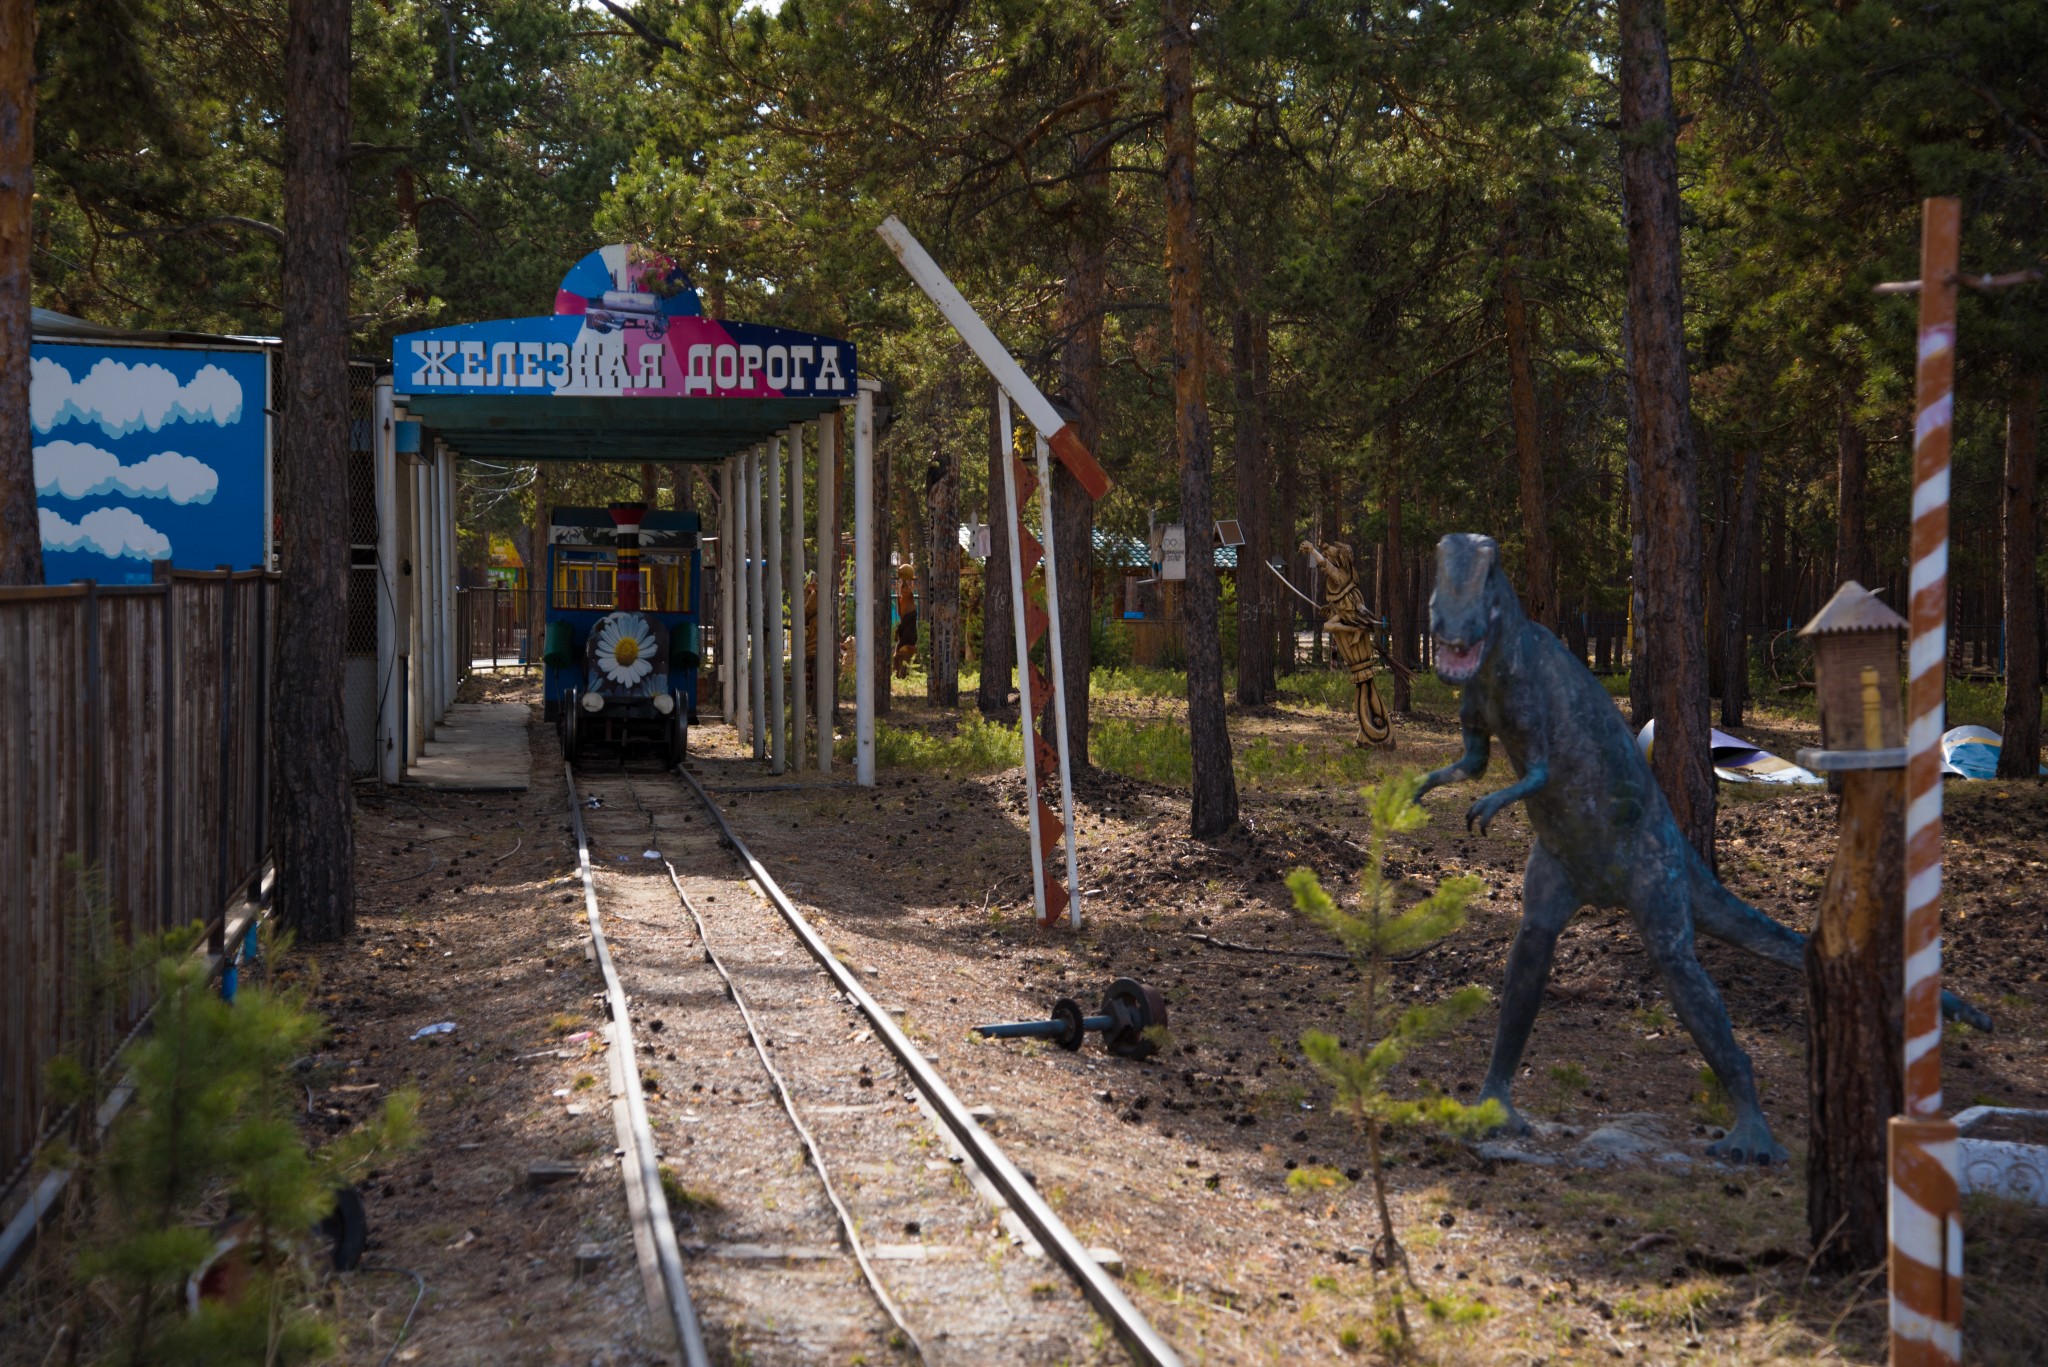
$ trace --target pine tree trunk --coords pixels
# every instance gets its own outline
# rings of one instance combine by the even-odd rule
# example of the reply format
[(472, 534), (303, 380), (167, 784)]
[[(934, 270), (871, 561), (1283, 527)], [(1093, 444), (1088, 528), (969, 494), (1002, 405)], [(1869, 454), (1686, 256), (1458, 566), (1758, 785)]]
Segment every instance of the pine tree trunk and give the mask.
[(1387, 444), (1384, 500), (1386, 523), (1385, 562), (1386, 603), (1385, 608), (1391, 653), (1398, 668), (1392, 671), (1391, 710), (1404, 714), (1412, 710), (1412, 685), (1403, 670), (1414, 667), (1409, 645), (1413, 634), (1402, 540), (1402, 476), (1401, 421), (1397, 410), (1387, 414)]
[(2037, 495), (2039, 411), (2043, 379), (2038, 371), (2015, 376), (2009, 397), (2003, 517), (2004, 608), (2006, 643), (2003, 736), (1997, 777), (2029, 780), (2037, 777), (2041, 746), (2041, 712), (2042, 642), (2040, 632), (2040, 587), (2037, 575), (2038, 529)]
[(1273, 537), (1273, 471), (1275, 463), (1275, 437), (1271, 398), (1270, 319), (1262, 313), (1255, 318), (1253, 341), (1254, 385), (1260, 408), (1262, 439), (1261, 454), (1265, 476), (1256, 487), (1253, 516), (1256, 528), (1257, 563), (1253, 565), (1255, 590), (1261, 596), (1264, 632), (1256, 655), (1260, 663), (1260, 689), (1268, 702), (1276, 696), (1278, 648), (1287, 620), (1282, 596), (1284, 591), (1267, 569), (1276, 547)]
[[(1093, 549), (1094, 501), (1060, 460), (1050, 462), (1054, 520), (1047, 552), (1057, 557), (1062, 655), (1070, 763), (1077, 772), (1089, 765), (1094, 559)], [(1106, 277), (1106, 250), (1099, 236), (1077, 235), (1068, 243), (1068, 267), (1059, 314), (1061, 333), (1067, 338), (1060, 360), (1060, 385), (1081, 441), (1091, 451), (1098, 451), (1103, 427), (1102, 319)], [(1047, 708), (1042, 725), (1046, 740), (1056, 743), (1057, 709)]]
[(35, 8), (31, 0), (0, 0), (0, 586), (34, 586), (43, 583), (44, 573), (33, 469), (29, 393), (31, 331), (31, 253), (35, 99)]
[(1162, 55), (1168, 272), (1170, 285), (1175, 428), (1180, 468), (1181, 520), (1185, 529), (1187, 574), (1183, 612), (1187, 660), (1188, 715), (1193, 769), (1191, 831), (1196, 838), (1212, 838), (1237, 825), (1238, 805), (1223, 689), (1217, 577), (1211, 550), (1213, 445), (1205, 393), (1205, 337), (1200, 274), (1201, 250), (1195, 218), (1195, 133), (1191, 20), (1192, 0), (1163, 0)]
[(1834, 577), (1837, 585), (1852, 580), (1868, 585), (1872, 570), (1867, 551), (1866, 511), (1867, 469), (1867, 438), (1852, 415), (1853, 388), (1843, 386), (1838, 422), (1837, 467), (1838, 514)]
[[(1624, 383), (1627, 413), (1626, 454), (1626, 480), (1629, 514), (1630, 570), (1629, 581), (1629, 689), (1631, 730), (1639, 731), (1652, 717), (1651, 656), (1645, 645), (1646, 622), (1644, 588), (1649, 573), (1641, 461), (1641, 420), (1638, 412), (1637, 391), (1633, 370), (1625, 366)], [(1625, 304), (1622, 322), (1622, 349), (1624, 358), (1631, 354), (1632, 330), (1630, 314)]]
[(658, 507), (658, 479), (655, 465), (650, 462), (641, 462), (638, 473), (639, 487), (639, 499), (650, 511)]
[(1817, 1250), (1815, 1268), (1830, 1274), (1856, 1273), (1883, 1263), (1887, 1244), (1887, 1122), (1903, 1108), (1903, 1016), (1896, 986), (1902, 978), (1903, 923), (1898, 913), (1904, 894), (1904, 771), (1874, 769), (1843, 774), (1839, 842), (1805, 959), (1808, 994), (1810, 1136), (1807, 1159), (1809, 1233)]
[(1525, 611), (1531, 619), (1555, 631), (1559, 625), (1555, 596), (1555, 576), (1549, 530), (1530, 334), (1522, 288), (1517, 247), (1511, 239), (1502, 271), (1503, 306), (1510, 385), (1510, 410), (1517, 455), (1524, 548)]
[(283, 924), (306, 943), (338, 940), (354, 930), (353, 841), (345, 723), (341, 692), (349, 523), (345, 460), (349, 449), (348, 292), (350, 10), (346, 0), (289, 0), (286, 46), (285, 173), (285, 247), (282, 273), (284, 396), (279, 499), (283, 552), (273, 693), (273, 825), (278, 878), (275, 903)]
[(1721, 725), (1732, 729), (1743, 725), (1743, 706), (1747, 684), (1747, 609), (1750, 598), (1749, 569), (1754, 559), (1760, 488), (1761, 449), (1753, 445), (1744, 458), (1722, 563), (1721, 664)]
[(1651, 655), (1651, 707), (1658, 725), (1652, 765), (1680, 830), (1712, 868), (1715, 794), (1708, 744), (1708, 694), (1704, 637), (1697, 459), (1691, 423), (1688, 368), (1684, 342), (1678, 183), (1669, 57), (1663, 0), (1620, 0), (1620, 142), (1629, 258), (1628, 286), (1632, 328), (1629, 364), (1635, 376), (1646, 539), (1647, 581), (1643, 586), (1647, 653)]
[(1265, 569), (1269, 449), (1257, 354), (1264, 319), (1255, 317), (1248, 307), (1240, 306), (1232, 316), (1232, 359), (1236, 418), (1234, 446), (1237, 518), (1245, 541), (1237, 550), (1238, 628), (1237, 700), (1242, 707), (1262, 706), (1270, 700), (1271, 636), (1267, 618), (1270, 601), (1269, 574)]
[(993, 378), (988, 381), (988, 517), (990, 549), (982, 575), (983, 594), (982, 609), (983, 634), (976, 705), (984, 716), (993, 717), (1007, 712), (1015, 662), (1015, 646), (1010, 578), (1010, 545), (1009, 516), (1004, 502), (1003, 463), (1008, 453), (1002, 449), (997, 405), (1006, 401)]
[(961, 549), (959, 541), (958, 459), (953, 447), (948, 418), (958, 376), (948, 376), (941, 408), (941, 420), (927, 479), (928, 534), (925, 561), (928, 587), (924, 613), (929, 623), (928, 700), (939, 707), (956, 708), (959, 702), (959, 639)]
[[(1294, 441), (1282, 440), (1276, 444), (1275, 457), (1278, 476), (1279, 505), (1271, 558), (1288, 567), (1290, 580), (1298, 585), (1302, 579), (1292, 568), (1298, 557), (1300, 510), (1300, 460)], [(1297, 663), (1297, 624), (1300, 599), (1274, 581), (1271, 585), (1274, 625), (1275, 672), (1292, 671)]]

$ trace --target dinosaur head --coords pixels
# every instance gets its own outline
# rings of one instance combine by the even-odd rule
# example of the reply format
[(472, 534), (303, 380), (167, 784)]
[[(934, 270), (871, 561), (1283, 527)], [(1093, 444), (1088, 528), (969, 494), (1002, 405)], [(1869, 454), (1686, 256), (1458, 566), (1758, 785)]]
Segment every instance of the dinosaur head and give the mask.
[(1469, 682), (1482, 668), (1487, 655), (1501, 637), (1503, 628), (1521, 617), (1520, 605), (1500, 566), (1499, 546), (1492, 538), (1480, 534), (1460, 533), (1443, 536), (1437, 547), (1435, 587), (1430, 600), (1431, 628), (1437, 644), (1435, 667), (1441, 678), (1454, 685)]

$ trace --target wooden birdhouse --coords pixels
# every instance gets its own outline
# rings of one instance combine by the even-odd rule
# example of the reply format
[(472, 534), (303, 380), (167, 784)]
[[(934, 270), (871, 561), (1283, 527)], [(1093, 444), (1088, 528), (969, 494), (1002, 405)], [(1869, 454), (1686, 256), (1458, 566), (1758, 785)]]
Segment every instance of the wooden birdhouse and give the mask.
[(1890, 751), (1903, 748), (1904, 728), (1900, 681), (1900, 644), (1909, 624), (1872, 592), (1854, 581), (1845, 582), (1799, 635), (1812, 639), (1823, 747), (1828, 753)]

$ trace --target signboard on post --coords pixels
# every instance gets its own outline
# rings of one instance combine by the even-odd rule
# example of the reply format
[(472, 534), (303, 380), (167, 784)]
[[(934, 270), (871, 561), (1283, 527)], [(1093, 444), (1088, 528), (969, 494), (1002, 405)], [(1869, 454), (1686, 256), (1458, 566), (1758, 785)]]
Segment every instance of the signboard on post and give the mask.
[(31, 352), (30, 406), (33, 468), (47, 584), (89, 579), (111, 584), (152, 582), (152, 561), (165, 560), (186, 569), (268, 568), (270, 512), (267, 353), (258, 349), (35, 342)]
[(1187, 569), (1187, 553), (1185, 528), (1180, 524), (1169, 524), (1162, 529), (1161, 544), (1161, 563), (1160, 578), (1171, 581), (1185, 581)]

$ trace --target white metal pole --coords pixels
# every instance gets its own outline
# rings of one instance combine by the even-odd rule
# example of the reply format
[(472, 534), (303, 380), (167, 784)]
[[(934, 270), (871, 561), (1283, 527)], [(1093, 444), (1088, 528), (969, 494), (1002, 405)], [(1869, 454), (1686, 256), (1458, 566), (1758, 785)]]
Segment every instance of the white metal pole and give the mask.
[(727, 724), (737, 726), (734, 661), (739, 657), (734, 636), (735, 571), (742, 558), (737, 556), (733, 530), (735, 514), (733, 458), (726, 458), (719, 471), (719, 507), (717, 561), (720, 589), (718, 645), (718, 658), (722, 699), (722, 716)]
[(374, 475), (378, 533), (377, 674), (379, 697), (377, 739), (380, 780), (391, 785), (403, 779), (404, 739), (397, 734), (403, 711), (398, 685), (397, 597), (398, 525), (396, 431), (392, 382), (388, 376), (378, 381), (375, 390)]
[(790, 725), (793, 766), (801, 773), (807, 761), (806, 636), (803, 607), (805, 591), (804, 452), (803, 425), (797, 422), (788, 429), (789, 472), (788, 477), (789, 528), (788, 537), (788, 588), (791, 638), (790, 653), (791, 685)]
[(427, 517), (427, 466), (432, 451), (418, 452), (410, 471), (411, 496), (406, 533), (407, 549), (412, 569), (406, 587), (409, 609), (406, 693), (408, 702), (405, 744), (405, 763), (409, 768), (418, 758), (428, 734), (427, 660), (431, 633), (426, 585), (428, 578), (424, 529)]
[(783, 469), (780, 434), (771, 436), (765, 445), (766, 487), (766, 557), (764, 567), (766, 582), (765, 612), (767, 629), (765, 654), (769, 675), (770, 772), (778, 776), (786, 771), (786, 697), (784, 647), (784, 552)]
[(856, 776), (859, 786), (875, 785), (874, 636), (873, 497), (874, 483), (872, 437), (872, 381), (860, 381), (855, 405), (854, 470), (855, 536), (854, 604), (856, 648)]
[(817, 640), (814, 644), (817, 721), (817, 765), (819, 773), (831, 772), (835, 739), (833, 726), (836, 697), (836, 676), (839, 624), (837, 578), (839, 562), (838, 544), (829, 544), (837, 504), (836, 467), (837, 456), (836, 425), (829, 413), (818, 423), (818, 505), (817, 509), (818, 585)]
[(1037, 433), (1035, 444), (1037, 470), (1041, 494), (1041, 532), (1043, 543), (1052, 688), (1059, 769), (1061, 814), (1065, 830), (1065, 850), (1069, 896), (1068, 915), (1070, 929), (1079, 930), (1081, 917), (1067, 717), (1068, 711), (1063, 662), (1055, 531), (1049, 446), (1043, 433)]
[(766, 757), (766, 704), (764, 642), (763, 562), (761, 512), (761, 454), (758, 447), (750, 450), (747, 457), (747, 506), (749, 563), (748, 586), (750, 657), (750, 723), (753, 756), (757, 761)]
[(441, 529), (445, 496), (444, 473), (446, 442), (437, 441), (428, 473), (428, 516), (424, 531), (428, 554), (427, 588), (432, 634), (425, 664), (429, 685), (429, 724), (438, 728), (446, 709), (444, 669), (446, 626), (444, 603), (445, 566), (442, 561)]
[(1006, 513), (1011, 551), (1009, 558), (1020, 710), (1020, 725), (1036, 920), (1043, 924), (1046, 913), (1046, 876), (1041, 831), (1033, 739), (1033, 713), (1021, 548), (1023, 528), (1016, 481), (1011, 407), (1006, 391), (997, 397)]
[(468, 642), (457, 640), (454, 594), (459, 575), (459, 555), (457, 547), (457, 453), (451, 448), (444, 450), (442, 527), (443, 543), (441, 591), (444, 624), (443, 651), (444, 712), (454, 704), (461, 674), (470, 662), (459, 658), (458, 652), (467, 652)]

